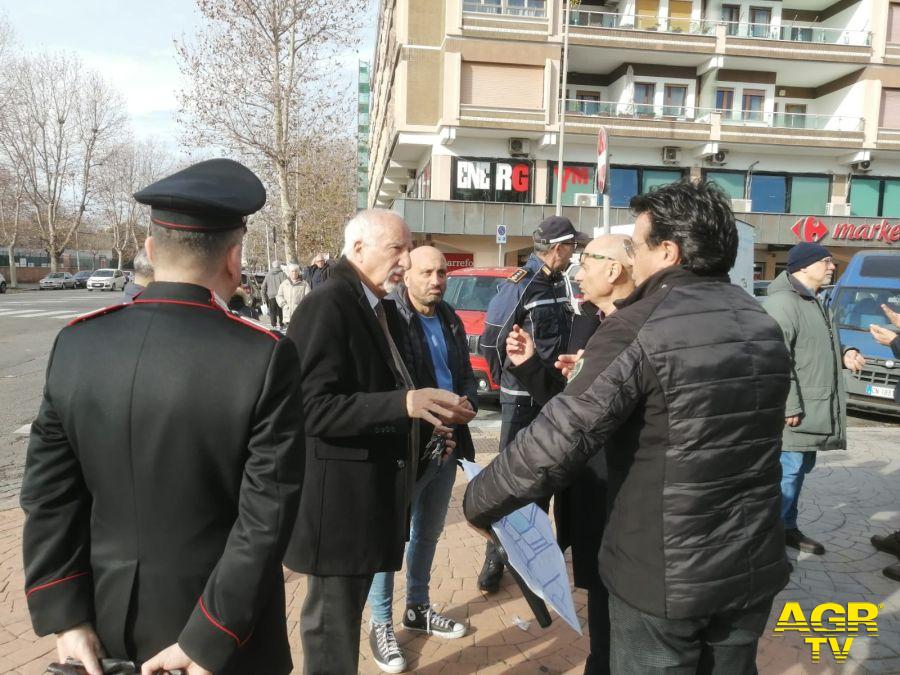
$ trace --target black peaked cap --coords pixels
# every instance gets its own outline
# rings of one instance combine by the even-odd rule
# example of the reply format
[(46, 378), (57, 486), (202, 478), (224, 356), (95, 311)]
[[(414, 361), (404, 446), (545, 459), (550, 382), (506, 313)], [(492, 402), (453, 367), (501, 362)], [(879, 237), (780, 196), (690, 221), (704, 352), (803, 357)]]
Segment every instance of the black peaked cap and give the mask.
[(229, 159), (221, 158), (200, 162), (160, 180), (133, 194), (137, 202), (151, 206), (151, 219), (155, 224), (172, 229), (209, 232), (230, 230), (244, 225), (247, 216), (259, 210), (265, 204), (266, 196), (265, 188), (255, 173), (240, 163)]

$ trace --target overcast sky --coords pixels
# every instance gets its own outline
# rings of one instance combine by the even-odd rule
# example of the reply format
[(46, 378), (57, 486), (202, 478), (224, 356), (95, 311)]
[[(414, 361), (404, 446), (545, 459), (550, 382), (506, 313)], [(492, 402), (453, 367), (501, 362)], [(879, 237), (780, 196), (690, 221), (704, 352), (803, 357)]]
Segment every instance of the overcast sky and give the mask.
[[(98, 70), (125, 95), (135, 134), (140, 138), (154, 136), (174, 147), (178, 144), (179, 129), (176, 120), (177, 107), (176, 92), (183, 84), (175, 57), (173, 40), (196, 32), (201, 20), (192, 0), (0, 0), (0, 10), (6, 14), (15, 31), (19, 47), (27, 51), (63, 50), (77, 53), (87, 65)], [(355, 76), (357, 57), (370, 58), (374, 43), (375, 15), (371, 9), (359, 53), (353, 52), (342, 55), (342, 66), (349, 78)]]

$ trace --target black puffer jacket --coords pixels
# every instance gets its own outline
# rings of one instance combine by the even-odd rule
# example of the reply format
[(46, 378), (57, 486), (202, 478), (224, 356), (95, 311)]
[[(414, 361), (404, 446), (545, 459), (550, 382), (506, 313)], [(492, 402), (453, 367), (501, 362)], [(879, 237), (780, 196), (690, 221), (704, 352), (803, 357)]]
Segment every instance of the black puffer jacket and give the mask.
[(563, 393), (546, 404), (535, 422), (518, 436), (467, 489), (464, 507), (468, 520), (483, 527), (523, 505), (570, 484), (590, 455), (608, 450), (611, 508), (600, 554), (600, 574), (609, 591), (634, 607), (661, 618), (697, 618), (753, 605), (774, 596), (787, 583), (788, 573), (780, 515), (780, 448), (790, 364), (779, 327), (745, 291), (722, 280), (702, 277), (671, 267), (651, 277), (607, 319), (589, 342), (580, 368)]

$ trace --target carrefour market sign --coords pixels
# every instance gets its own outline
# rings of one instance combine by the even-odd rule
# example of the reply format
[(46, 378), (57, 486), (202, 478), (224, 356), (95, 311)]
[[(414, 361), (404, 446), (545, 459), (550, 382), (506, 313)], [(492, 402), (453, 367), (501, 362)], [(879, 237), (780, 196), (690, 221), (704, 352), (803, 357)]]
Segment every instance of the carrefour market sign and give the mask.
[(892, 245), (900, 239), (900, 223), (883, 219), (879, 222), (863, 222), (859, 223), (839, 222), (830, 227), (820, 219), (813, 216), (807, 216), (796, 221), (791, 230), (800, 241), (811, 242), (818, 242), (829, 236), (834, 240), (853, 241), (858, 242), (865, 241), (881, 243)]

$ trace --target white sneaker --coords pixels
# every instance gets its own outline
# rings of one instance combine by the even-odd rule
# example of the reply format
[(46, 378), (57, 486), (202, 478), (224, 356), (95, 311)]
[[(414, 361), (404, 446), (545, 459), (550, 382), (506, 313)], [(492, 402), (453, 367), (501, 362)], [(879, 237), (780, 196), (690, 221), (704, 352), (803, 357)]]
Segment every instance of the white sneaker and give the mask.
[(447, 639), (455, 639), (463, 637), (467, 631), (467, 626), (435, 611), (427, 604), (409, 604), (404, 613), (403, 626), (408, 630), (426, 633)]
[(407, 662), (398, 644), (394, 631), (392, 622), (379, 623), (372, 621), (369, 638), (370, 646), (375, 662), (382, 671), (388, 673), (403, 673), (407, 668)]

